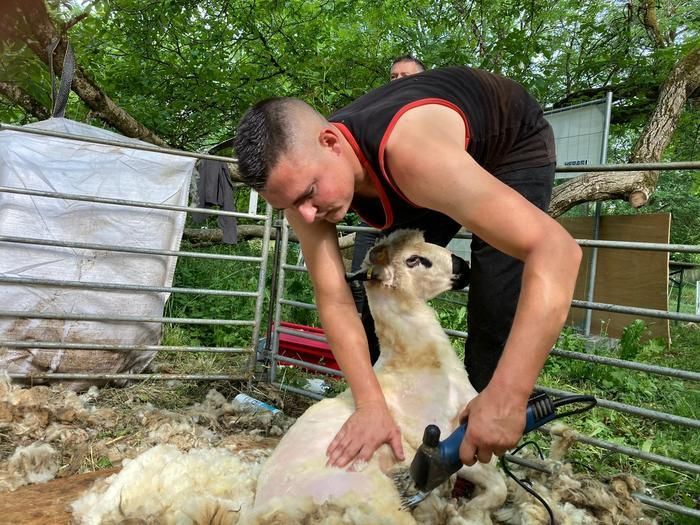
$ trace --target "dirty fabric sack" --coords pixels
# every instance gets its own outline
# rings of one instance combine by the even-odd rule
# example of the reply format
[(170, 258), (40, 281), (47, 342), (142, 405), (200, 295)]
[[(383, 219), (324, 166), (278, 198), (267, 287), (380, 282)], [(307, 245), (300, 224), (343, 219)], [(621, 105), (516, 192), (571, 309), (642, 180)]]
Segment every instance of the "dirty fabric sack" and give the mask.
[[(75, 350), (59, 346), (66, 343), (109, 345), (158, 345), (161, 337), (161, 323), (127, 319), (162, 317), (168, 293), (82, 288), (91, 283), (170, 287), (177, 257), (74, 247), (52, 246), (41, 242), (84, 243), (141, 249), (178, 250), (185, 222), (184, 212), (7, 193), (0, 191), (0, 236), (35, 239), (37, 243), (0, 242), (0, 276), (16, 281), (0, 283), (1, 296), (0, 309), (6, 312), (0, 319), (0, 367), (12, 373), (139, 373), (152, 361), (154, 351)], [(172, 205), (186, 206), (194, 159), (126, 148), (6, 130), (0, 132), (0, 186)], [(126, 143), (141, 143), (111, 132), (61, 118), (52, 118), (29, 126), (42, 129)], [(77, 390), (87, 387), (92, 382), (74, 381), (68, 386)], [(21, 282), (17, 279), (43, 280), (35, 283)], [(32, 317), (33, 312), (50, 318)]]

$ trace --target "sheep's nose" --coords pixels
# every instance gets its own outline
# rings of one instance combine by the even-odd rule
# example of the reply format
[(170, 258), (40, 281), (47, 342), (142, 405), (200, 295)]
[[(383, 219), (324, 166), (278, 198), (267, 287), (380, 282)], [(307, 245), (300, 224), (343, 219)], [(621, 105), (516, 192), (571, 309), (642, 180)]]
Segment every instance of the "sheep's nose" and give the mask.
[(452, 254), (452, 271), (453, 275), (452, 280), (452, 290), (460, 290), (469, 284), (470, 270), (469, 263), (456, 255)]

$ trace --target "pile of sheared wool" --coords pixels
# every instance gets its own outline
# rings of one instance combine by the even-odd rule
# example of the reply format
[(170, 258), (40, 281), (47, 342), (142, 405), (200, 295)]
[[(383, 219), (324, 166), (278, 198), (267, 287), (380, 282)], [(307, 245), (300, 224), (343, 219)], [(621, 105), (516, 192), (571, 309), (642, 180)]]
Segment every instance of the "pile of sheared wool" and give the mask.
[(100, 407), (100, 390), (94, 387), (81, 396), (58, 385), (24, 388), (12, 383), (7, 376), (0, 375), (0, 432), (3, 436), (0, 452), (0, 493), (31, 483), (47, 481), (57, 476), (64, 477), (95, 468), (95, 460), (100, 459), (100, 466), (120, 466), (125, 459), (133, 458), (159, 444), (171, 444), (183, 450), (198, 447), (221, 447), (249, 457), (265, 457), (294, 420), (281, 413), (255, 412), (236, 401), (229, 402), (217, 391), (211, 390), (203, 401), (175, 412), (137, 403), (116, 407)]
[[(263, 516), (254, 516), (251, 511), (255, 495), (255, 481), (260, 470), (263, 457), (246, 456), (230, 450), (212, 449), (193, 449), (183, 453), (170, 445), (153, 448), (126, 465), (120, 473), (100, 482), (72, 506), (76, 523), (87, 525), (98, 524), (125, 523), (129, 520), (144, 520), (137, 523), (165, 523), (190, 524), (209, 523), (239, 525), (335, 524), (362, 525), (390, 523), (386, 516), (373, 515), (370, 508), (359, 503), (350, 506), (342, 499), (328, 501), (322, 505), (309, 504), (289, 514), (284, 507)], [(520, 477), (527, 477), (535, 489), (550, 505), (558, 525), (633, 524), (651, 525), (656, 522), (644, 514), (642, 505), (631, 496), (631, 492), (642, 489), (640, 482), (631, 476), (616, 476), (603, 483), (586, 474), (574, 473), (571, 465), (561, 461), (572, 442), (571, 433), (562, 427), (555, 427), (550, 456), (542, 463), (551, 473), (513, 468)], [(469, 507), (469, 499), (452, 499), (450, 483), (438, 488), (410, 514), (406, 514), (404, 522), (431, 525), (487, 525), (491, 524), (536, 525), (549, 525), (549, 517), (543, 506), (510, 480), (507, 504), (490, 515)]]
[(16, 448), (11, 457), (0, 465), (0, 492), (14, 490), (19, 487), (31, 483), (40, 483), (48, 481), (55, 477), (59, 467), (59, 454), (52, 446), (46, 443), (35, 442), (27, 446), (20, 446)]
[[(190, 524), (200, 523), (249, 525), (246, 513), (254, 500), (257, 472), (293, 419), (268, 412), (254, 412), (212, 390), (203, 401), (178, 411), (162, 410), (145, 403), (113, 407), (100, 407), (100, 392), (96, 387), (81, 396), (57, 386), (22, 388), (0, 376), (0, 433), (4, 434), (0, 458), (0, 494), (28, 483), (38, 483), (84, 471), (87, 456), (107, 458), (113, 466), (123, 466), (121, 472), (96, 483), (73, 507), (76, 523), (167, 523)], [(527, 478), (550, 505), (559, 525), (622, 524), (632, 523), (645, 525), (655, 523), (629, 493), (643, 490), (639, 481), (630, 476), (618, 476), (603, 482), (586, 473), (577, 473), (563, 460), (573, 440), (562, 427), (554, 429), (550, 457), (544, 461), (551, 474), (512, 466), (517, 476)], [(490, 516), (469, 509), (468, 499), (452, 499), (449, 483), (437, 490), (408, 516), (418, 523), (430, 525), (511, 524), (549, 524), (549, 516), (540, 503), (510, 480), (507, 504)], [(309, 506), (307, 516), (288, 516), (282, 509), (257, 523), (283, 525), (296, 523), (359, 524), (381, 524), (384, 518), (370, 515), (361, 505), (352, 510), (329, 501), (322, 506)]]
[[(645, 507), (632, 496), (632, 492), (644, 492), (644, 484), (632, 475), (622, 474), (603, 480), (592, 477), (590, 473), (575, 473), (572, 464), (565, 461), (565, 457), (574, 440), (574, 433), (562, 424), (556, 424), (551, 427), (552, 443), (548, 457), (541, 464), (548, 472), (514, 466), (510, 468), (519, 479), (526, 479), (529, 485), (549, 504), (558, 525), (650, 525), (657, 523), (655, 519), (645, 514)], [(494, 522), (516, 525), (549, 525), (550, 516), (540, 502), (509, 478), (507, 482), (509, 496), (505, 507), (493, 514)]]
[(157, 523), (190, 524), (220, 524), (237, 523), (240, 513), (244, 513), (252, 506), (256, 481), (261, 465), (267, 454), (258, 454), (258, 458), (248, 458), (223, 448), (190, 449), (187, 453), (172, 445), (159, 445), (150, 449), (133, 460), (126, 460), (120, 473), (100, 481), (81, 498), (72, 504), (74, 519), (80, 524)]

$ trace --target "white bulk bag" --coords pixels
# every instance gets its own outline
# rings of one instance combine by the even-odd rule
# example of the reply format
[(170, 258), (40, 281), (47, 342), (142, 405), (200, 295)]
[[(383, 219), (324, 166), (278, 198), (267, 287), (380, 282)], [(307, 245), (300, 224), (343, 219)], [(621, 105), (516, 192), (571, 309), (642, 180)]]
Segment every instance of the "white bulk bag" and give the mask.
[[(187, 202), (190, 180), (195, 160), (190, 158), (5, 130), (0, 132), (0, 186), (184, 206)], [(14, 194), (0, 191), (0, 236), (5, 236), (178, 251), (186, 215), (180, 212)], [(0, 318), (0, 366), (12, 373), (58, 372), (63, 373), (139, 373), (153, 359), (154, 351), (101, 351), (64, 349), (12, 348), (2, 341), (31, 341), (120, 345), (157, 345), (161, 339), (160, 323), (19, 318), (3, 314)], [(0, 242), (0, 276), (13, 277), (168, 287), (172, 282), (177, 258), (166, 256)], [(168, 293), (101, 290), (0, 282), (0, 310), (78, 315), (161, 317)], [(34, 123), (29, 127), (128, 143), (142, 143), (105, 130), (61, 118)], [(75, 389), (83, 388), (91, 383), (78, 381), (68, 384)]]

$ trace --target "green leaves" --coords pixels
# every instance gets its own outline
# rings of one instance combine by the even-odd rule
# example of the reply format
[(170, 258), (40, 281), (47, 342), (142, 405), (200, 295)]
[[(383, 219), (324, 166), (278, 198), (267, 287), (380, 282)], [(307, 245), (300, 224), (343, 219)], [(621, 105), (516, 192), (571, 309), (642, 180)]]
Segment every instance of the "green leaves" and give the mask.
[[(326, 115), (367, 91), (388, 81), (388, 70), (393, 56), (416, 53), (430, 67), (465, 64), (505, 74), (523, 83), (543, 104), (596, 98), (610, 85), (625, 113), (614, 112), (628, 120), (639, 114), (644, 120), (656, 99), (656, 91), (676, 59), (698, 45), (697, 21), (687, 3), (673, 0), (657, 7), (659, 26), (669, 45), (660, 48), (625, 3), (533, 0), (419, 1), (414, 2), (355, 0), (332, 2), (324, 0), (255, 1), (247, 0), (107, 0), (91, 4), (89, 15), (70, 27), (68, 34), (80, 65), (113, 100), (172, 145), (194, 150), (204, 149), (232, 135), (242, 113), (257, 100), (274, 95), (301, 96)], [(48, 101), (49, 84), (45, 68), (31, 54), (15, 47), (3, 57), (2, 71), (41, 101)], [(86, 3), (75, 0), (50, 1), (51, 11), (58, 26), (82, 14)], [(74, 102), (69, 109), (69, 117), (84, 119), (87, 112)], [(0, 119), (16, 121), (15, 113), (0, 111)]]
[(635, 321), (623, 328), (622, 335), (620, 339), (620, 358), (626, 360), (634, 360), (641, 349), (641, 338), (646, 330), (646, 326), (643, 320), (637, 319)]

